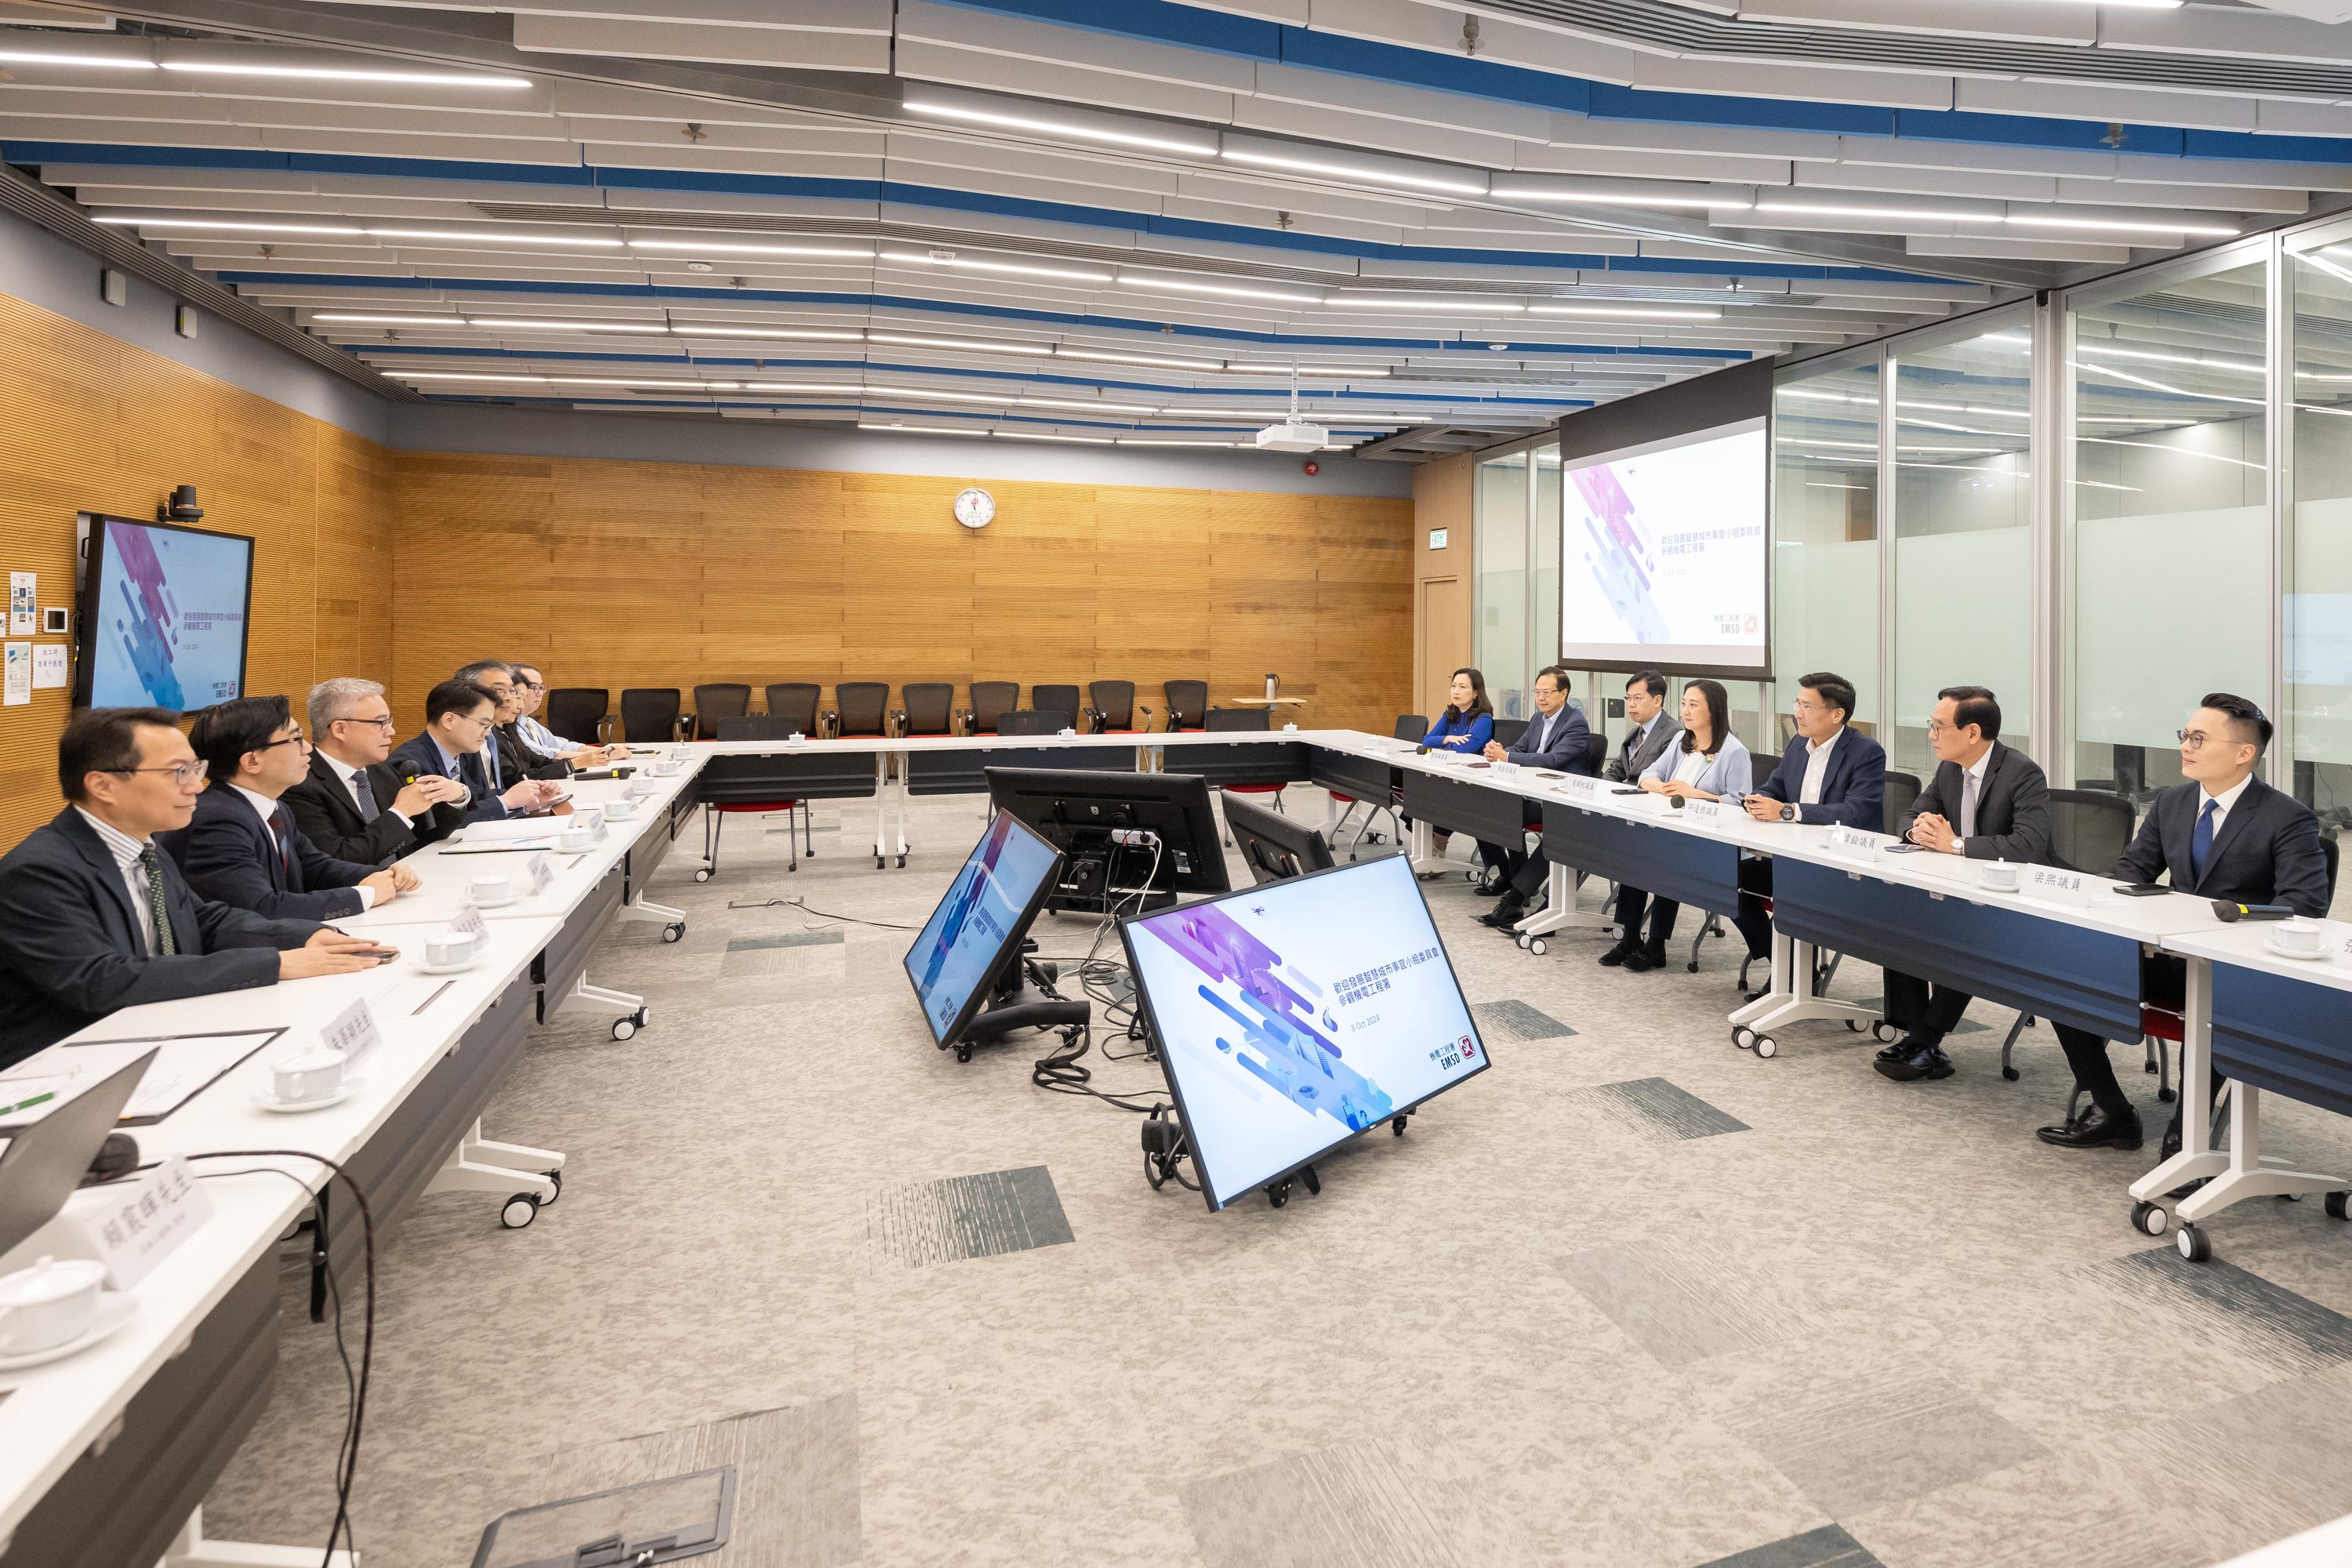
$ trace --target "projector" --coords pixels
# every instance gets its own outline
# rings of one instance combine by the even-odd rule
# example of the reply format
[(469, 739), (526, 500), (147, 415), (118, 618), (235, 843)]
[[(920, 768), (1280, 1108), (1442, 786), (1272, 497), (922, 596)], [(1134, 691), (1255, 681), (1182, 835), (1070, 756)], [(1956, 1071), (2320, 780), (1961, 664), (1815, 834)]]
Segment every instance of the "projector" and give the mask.
[(1293, 417), (1282, 423), (1266, 427), (1255, 434), (1256, 449), (1286, 452), (1311, 452), (1322, 450), (1328, 444), (1328, 433), (1325, 428)]

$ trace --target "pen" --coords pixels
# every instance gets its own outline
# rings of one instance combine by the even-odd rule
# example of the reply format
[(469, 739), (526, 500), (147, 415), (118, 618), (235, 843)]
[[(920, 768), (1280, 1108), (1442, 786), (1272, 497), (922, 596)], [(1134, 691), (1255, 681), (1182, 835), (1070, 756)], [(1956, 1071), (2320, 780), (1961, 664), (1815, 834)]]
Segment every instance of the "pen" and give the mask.
[(37, 1106), (55, 1099), (56, 1095), (55, 1091), (49, 1091), (26, 1099), (12, 1105), (0, 1108), (0, 1117)]

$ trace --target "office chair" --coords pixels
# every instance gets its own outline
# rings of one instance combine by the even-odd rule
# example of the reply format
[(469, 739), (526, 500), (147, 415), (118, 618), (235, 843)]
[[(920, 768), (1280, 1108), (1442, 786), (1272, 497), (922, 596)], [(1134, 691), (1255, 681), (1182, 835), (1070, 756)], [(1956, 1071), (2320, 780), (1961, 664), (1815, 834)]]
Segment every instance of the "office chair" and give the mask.
[(623, 742), (632, 743), (658, 743), (680, 741), (692, 732), (694, 715), (682, 711), (680, 693), (677, 688), (625, 689), (620, 694), (620, 713)]
[(954, 733), (953, 684), (949, 682), (909, 683), (901, 688), (902, 707), (895, 715), (900, 735), (950, 735)]
[(1179, 679), (1163, 682), (1163, 691), (1167, 706), (1167, 730), (1201, 729), (1208, 706), (1208, 683), (1204, 680)]
[(1586, 755), (1589, 771), (1596, 777), (1602, 776), (1609, 758), (1610, 742), (1607, 737), (1598, 726), (1589, 729)]
[(819, 706), (822, 689), (817, 683), (770, 683), (765, 689), (768, 718), (790, 720), (803, 736), (814, 737), (819, 733)]
[(865, 681), (836, 682), (833, 732), (836, 736), (863, 736), (882, 737), (887, 735), (889, 687), (887, 682)]
[(1492, 739), (1507, 749), (1516, 744), (1523, 737), (1531, 721), (1524, 719), (1511, 719), (1496, 717), (1492, 721)]
[(736, 683), (698, 684), (694, 689), (694, 734), (697, 739), (716, 739), (719, 723), (747, 715), (751, 693), (750, 685)]
[(1917, 774), (1889, 769), (1884, 773), (1883, 820), (1885, 833), (1899, 837), (1902, 831), (1902, 824), (1923, 791), (1923, 782)]
[(1019, 707), (1020, 686), (1016, 681), (971, 681), (970, 688), (971, 705), (965, 711), (966, 731), (972, 734), (997, 733), (999, 718), (1004, 711)]
[(1053, 733), (1063, 728), (1077, 728), (1081, 706), (1079, 689), (1076, 684), (1063, 685), (1032, 685), (1031, 708), (1036, 711), (1060, 714), (1064, 716), (1060, 724), (1045, 732)]
[[(2104, 876), (2116, 864), (2131, 840), (2136, 826), (2134, 807), (2126, 796), (2100, 790), (2053, 789), (2048, 792), (2052, 821), (2052, 853), (2056, 862), (2063, 868)], [(2021, 1014), (2010, 1029), (2001, 1047), (2001, 1077), (2014, 1082), (2020, 1076), (2011, 1058), (2021, 1032), (2038, 1022), (2032, 1016)], [(2165, 1077), (2165, 1062), (2158, 1038), (2179, 1040), (2179, 1032), (2161, 1037), (2147, 1026), (2164, 1021), (2143, 1016), (2144, 1043), (2148, 1054), (2147, 1070)], [(2159, 1084), (2160, 1097), (2168, 1100), (2172, 1095)]]
[[(1203, 730), (1213, 732), (1265, 732), (1270, 729), (1270, 710), (1264, 709), (1223, 710), (1211, 708), (1204, 716)], [(1286, 786), (1281, 784), (1228, 784), (1221, 786), (1223, 792), (1239, 795), (1264, 795), (1272, 796), (1272, 804), (1276, 810), (1286, 814), (1282, 793)], [(1228, 829), (1223, 841), (1230, 847), (1234, 842)]]
[(604, 742), (611, 721), (609, 689), (563, 688), (548, 691), (543, 723), (556, 734), (588, 745)]
[[(1131, 680), (1102, 679), (1091, 682), (1088, 689), (1089, 707), (1086, 710), (1092, 733), (1138, 733), (1134, 721), (1135, 685)], [(1146, 708), (1147, 725), (1150, 710)]]
[(998, 716), (997, 733), (1006, 736), (1055, 735), (1067, 726), (1066, 716), (1057, 711), (1013, 709), (1005, 710)]
[[(704, 866), (696, 872), (696, 881), (709, 881), (716, 874), (725, 816), (739, 814), (786, 814), (788, 846), (791, 855), (787, 871), (796, 871), (802, 840), (805, 840), (809, 856), (814, 858), (807, 803), (797, 797), (777, 797), (739, 802), (704, 802), (706, 837)], [(726, 741), (777, 741), (805, 733), (795, 718), (767, 715), (729, 718), (718, 723), (716, 739)], [(722, 789), (730, 772), (756, 770), (764, 761), (761, 757), (723, 755), (711, 758), (705, 767), (704, 786)], [(800, 839), (793, 837), (795, 817), (800, 825)]]

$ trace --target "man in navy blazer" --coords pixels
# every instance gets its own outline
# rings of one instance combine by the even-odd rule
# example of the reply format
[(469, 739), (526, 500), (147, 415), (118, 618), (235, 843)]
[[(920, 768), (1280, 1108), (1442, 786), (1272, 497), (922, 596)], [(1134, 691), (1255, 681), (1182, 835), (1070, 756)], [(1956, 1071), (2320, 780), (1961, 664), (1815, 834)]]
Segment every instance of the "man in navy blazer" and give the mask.
[(498, 702), (492, 694), (472, 682), (455, 679), (436, 684), (427, 695), (425, 731), (394, 749), (387, 763), (404, 781), (433, 775), (456, 779), (470, 792), (466, 821), (495, 820), (509, 815), (532, 812), (552, 804), (563, 790), (552, 781), (520, 779), (494, 790), (482, 756), (486, 744), (493, 744)]
[[(1583, 714), (1569, 704), (1570, 679), (1566, 670), (1555, 664), (1538, 672), (1533, 684), (1537, 711), (1517, 741), (1508, 748), (1490, 740), (1484, 752), (1485, 760), (1565, 773), (1589, 774), (1592, 771), (1588, 754), (1589, 727)], [(1507, 847), (1481, 841), (1479, 847), (1488, 871), (1478, 890), (1492, 895), (1503, 894), (1530, 858), (1519, 843)], [(1529, 802), (1529, 812), (1539, 812), (1539, 807)]]
[[(1801, 744), (1790, 744), (1772, 776), (1743, 803), (1751, 817), (1759, 822), (1841, 825), (1874, 833), (1884, 832), (1883, 806), (1885, 755), (1878, 742), (1853, 729), (1848, 721), (1857, 697), (1853, 684), (1838, 675), (1824, 671), (1801, 676), (1792, 710)], [(1743, 894), (1735, 918), (1753, 959), (1769, 957), (1772, 921), (1762, 906), (1771, 890), (1771, 861), (1753, 858), (1740, 862), (1739, 881)]]
[(273, 919), (294, 918), (326, 921), (358, 914), (420, 885), (414, 870), (398, 865), (385, 868), (329, 857), (302, 834), (278, 797), (308, 776), (310, 745), (284, 696), (236, 698), (200, 711), (191, 728), (188, 742), (210, 771), (212, 784), (196, 802), (189, 826), (161, 836), (192, 889), (202, 896)]
[(178, 714), (161, 709), (91, 709), (74, 717), (58, 743), (58, 773), (67, 806), (0, 859), (0, 1067), (10, 1066), (120, 1008), (374, 967), (376, 945), (303, 920), (270, 920), (194, 895), (152, 838), (190, 820), (206, 770), (177, 727)]

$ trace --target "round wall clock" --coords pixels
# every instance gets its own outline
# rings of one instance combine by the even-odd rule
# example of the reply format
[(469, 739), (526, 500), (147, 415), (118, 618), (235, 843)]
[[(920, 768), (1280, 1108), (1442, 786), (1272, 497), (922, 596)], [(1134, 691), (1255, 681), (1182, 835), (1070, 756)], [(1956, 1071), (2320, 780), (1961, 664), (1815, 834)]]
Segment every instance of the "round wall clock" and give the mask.
[(995, 503), (992, 495), (986, 489), (974, 487), (963, 489), (954, 497), (952, 508), (955, 520), (969, 529), (979, 530), (988, 525), (995, 514)]

